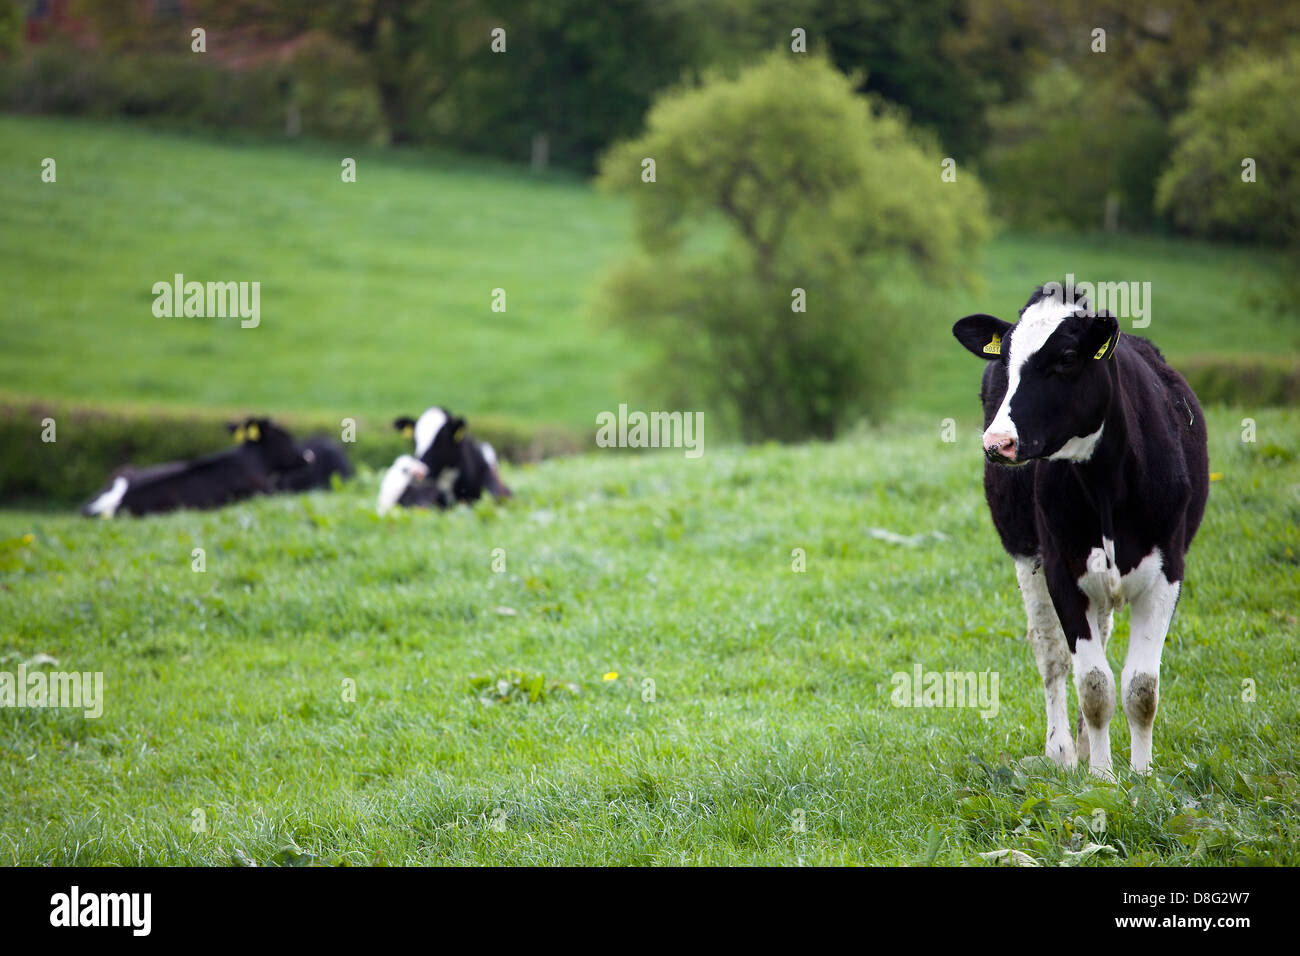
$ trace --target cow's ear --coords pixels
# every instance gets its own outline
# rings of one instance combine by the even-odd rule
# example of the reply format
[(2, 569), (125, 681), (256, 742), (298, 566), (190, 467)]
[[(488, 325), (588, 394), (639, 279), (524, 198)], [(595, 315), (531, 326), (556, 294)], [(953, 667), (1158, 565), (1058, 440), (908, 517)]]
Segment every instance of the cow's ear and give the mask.
[(405, 437), (413, 439), (414, 435), (415, 420), (409, 417), (399, 417), (393, 421), (393, 427)]
[(1112, 357), (1117, 346), (1120, 334), (1117, 319), (1108, 312), (1103, 311), (1091, 320), (1080, 342), (1080, 353), (1089, 355), (1098, 360)]
[(451, 423), (453, 440), (456, 443), (460, 443), (465, 437), (467, 429), (467, 422), (462, 418), (454, 418)]
[(245, 440), (246, 434), (246, 430), (244, 424), (239, 422), (226, 422), (226, 428), (236, 443), (241, 443)]
[(999, 357), (1002, 350), (1002, 343), (1008, 331), (1012, 328), (1011, 324), (987, 314), (973, 314), (958, 320), (953, 327), (953, 334), (964, 347), (978, 357), (989, 360)]

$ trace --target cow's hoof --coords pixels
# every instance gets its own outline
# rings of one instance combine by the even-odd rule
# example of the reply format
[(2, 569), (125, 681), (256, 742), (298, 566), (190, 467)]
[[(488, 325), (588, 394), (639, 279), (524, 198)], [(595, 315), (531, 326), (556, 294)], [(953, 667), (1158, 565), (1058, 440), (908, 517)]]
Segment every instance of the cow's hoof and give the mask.
[(1084, 723), (1082, 713), (1078, 717), (1076, 727), (1076, 738), (1075, 743), (1078, 760), (1086, 762), (1090, 759), (1090, 743), (1086, 727)]
[(1061, 737), (1056, 739), (1049, 739), (1046, 744), (1045, 753), (1054, 763), (1063, 768), (1074, 768), (1077, 764), (1077, 756), (1074, 741), (1067, 737)]

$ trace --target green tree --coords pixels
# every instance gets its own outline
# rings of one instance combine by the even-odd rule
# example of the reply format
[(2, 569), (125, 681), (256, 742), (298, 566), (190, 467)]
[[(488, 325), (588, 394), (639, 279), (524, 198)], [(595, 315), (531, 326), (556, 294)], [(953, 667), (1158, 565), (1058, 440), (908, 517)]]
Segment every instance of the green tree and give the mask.
[[(1047, 5), (1038, 0), (966, 0), (966, 27), (953, 41), (954, 49), (987, 65), (992, 74), (1005, 73), (1009, 94), (1018, 94), (1028, 76), (1053, 62), (1064, 62), (1090, 82), (1104, 81), (1139, 96), (1167, 121), (1183, 109), (1191, 86), (1200, 68), (1219, 63), (1247, 45), (1262, 51), (1277, 51), (1300, 29), (1300, 5), (1272, 0), (1061, 0)], [(1105, 30), (1105, 52), (1096, 52), (1093, 30)]]
[(13, 57), (22, 47), (24, 24), (24, 17), (17, 0), (0, 0), (0, 63)]
[(746, 66), (777, 44), (789, 49), (795, 27), (804, 31), (808, 50), (823, 49), (838, 68), (857, 77), (857, 91), (877, 94), (905, 108), (910, 121), (937, 134), (949, 154), (963, 159), (977, 153), (984, 137), (983, 114), (985, 105), (1001, 97), (997, 73), (1006, 63), (965, 57), (951, 41), (965, 28), (964, 0), (739, 0), (662, 0), (683, 7), (700, 39), (695, 63), (730, 68)]
[[(368, 69), (387, 127), (388, 139), (395, 144), (429, 139), (430, 111), (466, 72), (482, 66), (490, 55), (490, 30), (503, 24), (477, 0), (193, 0), (195, 20), (226, 31), (269, 39), (286, 39), (319, 30), (349, 47), (360, 57)], [(111, 0), (81, 0), (101, 8)]]
[(661, 0), (496, 0), (496, 9), (508, 34), (508, 53), (480, 59), (433, 112), (435, 136), (441, 141), (517, 160), (528, 158), (533, 136), (545, 136), (551, 163), (590, 172), (597, 153), (615, 141), (637, 133), (655, 92), (677, 81), (698, 59), (695, 21), (681, 6)]
[[(613, 269), (602, 284), (596, 306), (633, 335), (644, 337), (658, 357), (648, 375), (667, 401), (708, 408), (747, 440), (828, 437), (857, 416), (882, 411), (900, 377), (909, 317), (897, 312), (890, 290), (912, 271), (940, 280), (971, 275), (964, 261), (987, 231), (983, 191), (967, 171), (951, 182), (941, 181), (941, 156), (928, 136), (912, 131), (893, 108), (853, 93), (853, 82), (822, 57), (777, 51), (733, 78), (712, 75), (701, 86), (668, 92), (650, 109), (645, 135), (615, 147), (601, 160), (600, 184), (632, 198), (640, 252)], [(807, 311), (795, 311), (799, 294), (802, 289)], [(654, 182), (648, 182), (647, 160), (654, 160)]]
[[(1245, 51), (1225, 69), (1205, 69), (1191, 95), (1190, 106), (1173, 124), (1175, 145), (1169, 167), (1160, 178), (1156, 202), (1180, 226), (1195, 234), (1256, 238), (1300, 248), (1300, 42), (1293, 42), (1285, 52), (1270, 57), (1253, 50)], [(1244, 181), (1243, 160), (1255, 161), (1254, 182)]]
[(1154, 172), (1152, 158), (1165, 155), (1168, 149), (1167, 125), (1143, 99), (1113, 84), (1086, 82), (1077, 72), (1059, 63), (1031, 77), (1024, 97), (989, 110), (990, 141), (979, 166), (999, 216), (1022, 226), (1049, 226), (1088, 230), (1102, 228), (1109, 206), (1124, 227), (1153, 225)]

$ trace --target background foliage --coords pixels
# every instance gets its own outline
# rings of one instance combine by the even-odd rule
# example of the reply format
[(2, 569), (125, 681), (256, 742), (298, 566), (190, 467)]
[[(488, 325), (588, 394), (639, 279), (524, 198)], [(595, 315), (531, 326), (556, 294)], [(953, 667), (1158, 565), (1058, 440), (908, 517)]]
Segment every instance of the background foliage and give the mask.
[[(884, 105), (855, 96), (850, 82), (820, 57), (798, 62), (778, 52), (732, 79), (716, 79), (662, 98), (647, 117), (647, 134), (610, 151), (602, 165), (601, 183), (632, 198), (639, 253), (613, 270), (598, 306), (630, 332), (649, 339), (658, 358), (649, 371), (672, 403), (720, 410), (746, 439), (832, 437), (839, 426), (883, 409), (899, 381), (907, 337), (894, 334), (886, 287), (912, 270), (936, 280), (972, 274), (968, 257), (988, 231), (982, 190), (967, 175), (942, 183), (939, 153)], [(656, 162), (656, 181), (643, 182), (646, 157)], [(806, 311), (794, 311), (795, 289), (806, 294)]]

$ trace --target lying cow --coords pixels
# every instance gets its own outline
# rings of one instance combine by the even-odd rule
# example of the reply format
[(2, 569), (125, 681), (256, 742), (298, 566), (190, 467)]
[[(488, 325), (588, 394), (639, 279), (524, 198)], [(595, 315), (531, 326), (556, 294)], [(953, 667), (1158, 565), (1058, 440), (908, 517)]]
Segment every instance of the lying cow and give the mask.
[(278, 472), (290, 472), (306, 464), (303, 452), (288, 433), (265, 418), (249, 418), (244, 422), (227, 425), (239, 442), (235, 447), (199, 459), (144, 468), (125, 467), (115, 472), (106, 487), (80, 510), (84, 516), (110, 518), (120, 511), (136, 515), (166, 512), (180, 508), (213, 508), (257, 494), (274, 492), (274, 475)]
[(315, 436), (298, 445), (304, 460), (298, 467), (275, 474), (273, 484), (277, 491), (292, 492), (320, 489), (330, 489), (332, 476), (337, 474), (343, 479), (352, 478), (354, 470), (343, 448), (336, 442), (326, 436)]
[(498, 499), (511, 497), (511, 493), (501, 480), (497, 456), (491, 445), (468, 436), (466, 422), (439, 407), (431, 407), (417, 419), (406, 417), (396, 419), (393, 427), (414, 440), (414, 452), (413, 457), (425, 465), (426, 475), (417, 477), (399, 458), (389, 470), (394, 488), (401, 474), (408, 474), (408, 484), (395, 501), (405, 506), (433, 506), (445, 508), (460, 502), (476, 502), (485, 490)]
[[(1116, 318), (1106, 313), (1090, 316), (1085, 302), (1066, 303), (1061, 287), (1053, 282), (1034, 291), (1015, 326), (987, 314), (968, 315), (953, 326), (954, 335), (970, 352), (987, 361), (980, 392), (984, 410), (985, 491), (994, 524), (1015, 565), (1028, 619), (1028, 635), (1045, 688), (1047, 725), (1046, 754), (1063, 766), (1087, 757), (1093, 774), (1110, 774), (1109, 722), (1115, 707), (1115, 685), (1105, 652), (1116, 609), (1131, 604), (1131, 636), (1121, 682), (1121, 701), (1131, 729), (1131, 768), (1144, 774), (1150, 770), (1162, 650), (1184, 578), (1184, 557), (1202, 519), (1208, 492), (1207, 428), (1195, 394), (1148, 340), (1120, 333)], [(1080, 711), (1076, 742), (1067, 723), (1066, 668), (1072, 668)]]

